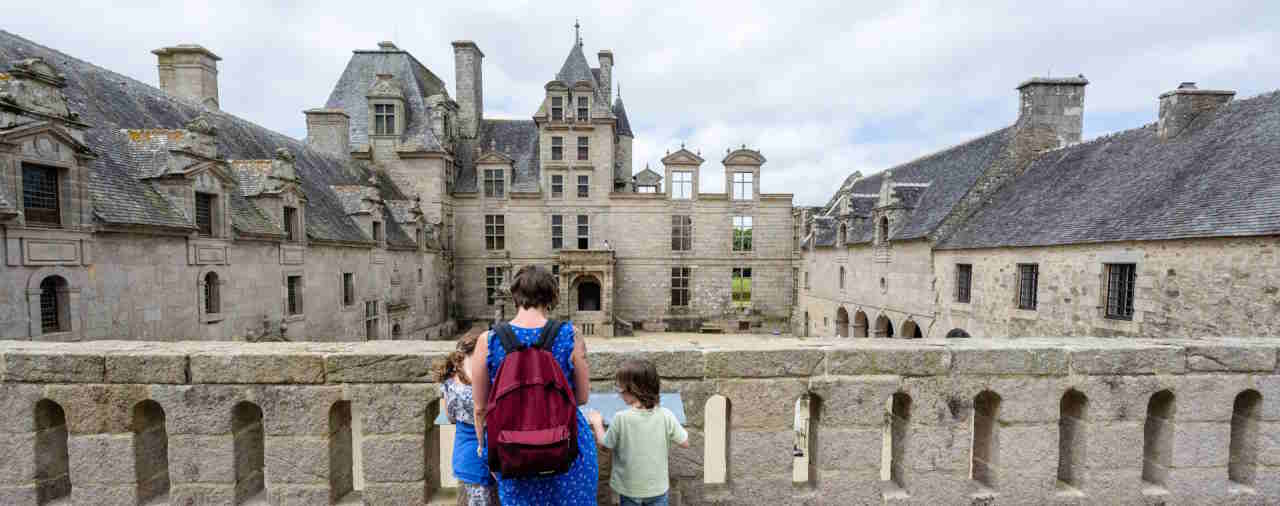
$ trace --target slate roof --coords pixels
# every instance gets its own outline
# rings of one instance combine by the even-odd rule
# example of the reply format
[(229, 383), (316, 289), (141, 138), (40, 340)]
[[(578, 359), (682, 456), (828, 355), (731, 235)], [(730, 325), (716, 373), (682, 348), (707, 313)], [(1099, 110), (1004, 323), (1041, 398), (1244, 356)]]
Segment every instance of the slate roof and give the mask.
[(943, 248), (973, 248), (1052, 245), (1137, 240), (1163, 240), (1183, 238), (1280, 234), (1280, 91), (1226, 104), (1209, 121), (1164, 143), (1160, 141), (1154, 124), (1104, 137), (1039, 155), (1023, 174), (994, 195), (987, 204), (938, 247)]
[(478, 192), (476, 177), (474, 158), (475, 145), (488, 149), (491, 145), (498, 151), (513, 159), (513, 175), (511, 185), (511, 192), (537, 192), (540, 188), (539, 180), (540, 174), (539, 137), (536, 123), (531, 120), (484, 119), (481, 123), (476, 142), (459, 142), (459, 147), (455, 154), (457, 169), (455, 180), (455, 191), (464, 192)]
[(616, 98), (611, 110), (616, 117), (616, 135), (623, 136), (634, 137), (629, 122), (621, 96)]
[(372, 123), (369, 117), (368, 94), (378, 74), (391, 74), (403, 92), (405, 103), (404, 131), (400, 135), (402, 145), (419, 146), (426, 150), (443, 150), (442, 144), (435, 136), (429, 125), (429, 108), (425, 98), (437, 94), (448, 96), (442, 81), (407, 52), (396, 49), (380, 49), (376, 50), (355, 50), (347, 65), (331, 93), (325, 107), (342, 110), (350, 117), (350, 144), (354, 149), (369, 142), (369, 128)]
[[(198, 105), (168, 95), (157, 88), (91, 64), (0, 30), (0, 62), (10, 62), (25, 58), (40, 57), (66, 75), (66, 86), (63, 90), (71, 106), (90, 127), (84, 138), (98, 157), (89, 163), (91, 173), (89, 187), (96, 217), (106, 223), (194, 228), (190, 219), (176, 209), (151, 185), (135, 178), (126, 144), (117, 138), (121, 130), (146, 128), (179, 129), (203, 111), (217, 128), (217, 146), (219, 155), (232, 159), (272, 159), (276, 148), (287, 147), (296, 157), (296, 167), (306, 195), (306, 233), (316, 240), (365, 241), (364, 234), (343, 212), (329, 185), (352, 183), (358, 179), (353, 173), (367, 174), (367, 169), (308, 148), (301, 142), (222, 111), (208, 111)], [(253, 216), (255, 212), (248, 202), (234, 194), (231, 199), (234, 228), (248, 232), (265, 228), (265, 223)]]
[(566, 86), (571, 88), (577, 81), (587, 81), (592, 83), (593, 87), (597, 87), (598, 81), (590, 66), (587, 62), (585, 55), (582, 50), (582, 45), (580, 41), (576, 41), (573, 46), (561, 68), (555, 78)]
[(643, 170), (635, 174), (635, 183), (638, 185), (658, 185), (664, 177), (646, 166)]

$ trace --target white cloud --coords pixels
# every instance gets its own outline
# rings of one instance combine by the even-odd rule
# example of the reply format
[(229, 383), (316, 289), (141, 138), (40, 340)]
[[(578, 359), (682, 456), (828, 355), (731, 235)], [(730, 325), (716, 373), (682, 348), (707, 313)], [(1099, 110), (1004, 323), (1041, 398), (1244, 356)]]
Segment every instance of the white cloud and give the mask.
[(722, 191), (721, 158), (726, 148), (747, 144), (768, 157), (762, 182), (763, 191), (795, 193), (797, 204), (819, 204), (853, 170), (872, 173), (1011, 123), (1017, 110), (1013, 86), (1031, 75), (1084, 73), (1091, 81), (1086, 102), (1086, 137), (1154, 121), (1157, 95), (1183, 81), (1238, 90), (1241, 99), (1277, 87), (1280, 68), (1271, 62), (1280, 44), (1280, 9), (1274, 1), (1235, 2), (1209, 7), (1197, 2), (1117, 2), (1106, 4), (946, 3), (900, 6), (871, 2), (610, 2), (584, 10), (584, 3), (513, 1), (442, 6), (438, 3), (384, 1), (369, 9), (344, 1), (263, 6), (256, 2), (166, 2), (149, 5), (85, 4), (73, 9), (51, 9), (39, 3), (8, 2), (0, 8), (4, 29), (147, 82), (156, 83), (153, 48), (184, 42), (201, 43), (225, 59), (219, 64), (222, 107), (276, 130), (301, 138), (306, 133), (301, 110), (324, 104), (353, 49), (375, 47), (376, 41), (393, 39), (453, 86), (452, 39), (474, 39), (485, 53), (486, 114), (493, 117), (529, 118), (571, 46), (574, 16), (580, 17), (589, 61), (598, 49), (613, 49), (635, 139), (635, 169), (653, 164), (682, 142), (704, 153), (703, 191)]

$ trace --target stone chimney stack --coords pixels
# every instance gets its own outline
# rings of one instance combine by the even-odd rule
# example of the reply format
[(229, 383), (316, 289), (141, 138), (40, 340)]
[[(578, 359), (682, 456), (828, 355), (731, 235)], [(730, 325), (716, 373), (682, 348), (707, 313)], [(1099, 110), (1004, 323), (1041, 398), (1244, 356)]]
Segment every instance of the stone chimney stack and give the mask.
[(483, 115), (483, 94), (482, 63), (484, 55), (473, 41), (459, 40), (452, 43), (455, 55), (456, 99), (459, 107), (458, 118), (458, 125), (461, 136), (469, 138), (476, 138)]
[(1040, 151), (1057, 148), (1080, 142), (1082, 135), (1085, 88), (1089, 82), (1082, 74), (1075, 77), (1057, 78), (1036, 77), (1026, 80), (1017, 87), (1020, 94), (1020, 105), (1019, 116), (1015, 125), (1018, 148), (1023, 154), (1033, 154)]
[(599, 51), (598, 57), (600, 72), (600, 78), (605, 100), (605, 104), (612, 104), (613, 100), (612, 95), (612, 69), (614, 65), (614, 57), (612, 51), (607, 49)]
[(1192, 123), (1204, 124), (1195, 120), (1203, 117), (1207, 119), (1221, 106), (1231, 101), (1236, 93), (1231, 90), (1199, 90), (1194, 82), (1183, 82), (1174, 90), (1159, 95), (1158, 134), (1161, 141), (1167, 141), (1176, 137), (1183, 132), (1191, 130), (1196, 126)]
[(305, 141), (307, 145), (319, 151), (336, 155), (343, 158), (350, 157), (350, 147), (349, 138), (350, 120), (349, 115), (340, 109), (317, 108), (303, 111), (306, 117), (307, 135)]
[(222, 59), (202, 46), (194, 44), (181, 44), (162, 48), (151, 51), (158, 57), (159, 84), (161, 89), (170, 95), (198, 103), (210, 109), (219, 109), (219, 97), (217, 77), (217, 62)]

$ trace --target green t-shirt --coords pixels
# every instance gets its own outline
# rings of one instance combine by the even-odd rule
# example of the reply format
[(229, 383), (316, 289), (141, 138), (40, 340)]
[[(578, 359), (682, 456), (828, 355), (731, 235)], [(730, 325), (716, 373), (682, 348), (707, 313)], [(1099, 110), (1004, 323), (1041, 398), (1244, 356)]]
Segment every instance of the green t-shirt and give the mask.
[(688, 433), (679, 423), (671, 411), (658, 405), (653, 409), (628, 409), (615, 415), (605, 435), (602, 445), (613, 450), (610, 487), (620, 495), (636, 498), (647, 498), (661, 495), (668, 491), (668, 450), (672, 444), (681, 444), (687, 441)]

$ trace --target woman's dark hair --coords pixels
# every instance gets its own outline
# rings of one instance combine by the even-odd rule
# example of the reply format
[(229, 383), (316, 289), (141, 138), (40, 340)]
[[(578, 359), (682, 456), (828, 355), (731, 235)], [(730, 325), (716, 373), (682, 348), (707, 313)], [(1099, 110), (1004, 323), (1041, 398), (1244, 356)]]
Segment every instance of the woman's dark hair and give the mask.
[(623, 363), (616, 373), (616, 381), (621, 391), (635, 396), (645, 408), (653, 408), (659, 403), (660, 379), (655, 366), (652, 362), (646, 360), (632, 359)]
[(479, 338), (484, 332), (478, 333), (469, 332), (458, 339), (456, 345), (456, 350), (450, 353), (444, 363), (435, 368), (436, 383), (442, 383), (456, 374), (459, 382), (465, 385), (471, 384), (467, 371), (462, 366), (464, 359), (473, 353)]
[(546, 269), (536, 265), (528, 265), (521, 268), (516, 274), (511, 283), (510, 290), (513, 302), (519, 308), (528, 309), (539, 308), (554, 309), (558, 303), (559, 291), (557, 279)]

